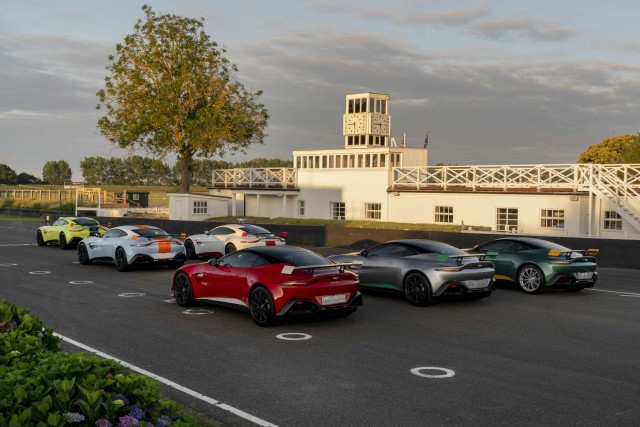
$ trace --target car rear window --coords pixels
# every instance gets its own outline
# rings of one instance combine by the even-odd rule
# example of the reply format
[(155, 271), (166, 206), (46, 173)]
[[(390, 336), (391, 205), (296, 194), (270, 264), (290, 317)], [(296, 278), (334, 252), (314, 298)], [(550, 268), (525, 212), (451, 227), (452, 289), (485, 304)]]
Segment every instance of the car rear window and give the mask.
[(151, 238), (152, 237), (165, 237), (169, 235), (164, 231), (158, 228), (147, 228), (143, 229), (134, 229), (131, 231), (143, 237)]
[(288, 251), (275, 254), (269, 254), (270, 262), (273, 263), (283, 263), (290, 264), (294, 266), (320, 265), (331, 264), (331, 261), (315, 253), (306, 251)]
[(75, 222), (77, 224), (84, 226), (96, 226), (100, 224), (96, 221), (96, 220), (88, 218), (77, 218), (72, 221)]
[(255, 236), (268, 237), (273, 237), (274, 235), (273, 233), (261, 227), (253, 225), (244, 225), (237, 227), (240, 229), (246, 232)]

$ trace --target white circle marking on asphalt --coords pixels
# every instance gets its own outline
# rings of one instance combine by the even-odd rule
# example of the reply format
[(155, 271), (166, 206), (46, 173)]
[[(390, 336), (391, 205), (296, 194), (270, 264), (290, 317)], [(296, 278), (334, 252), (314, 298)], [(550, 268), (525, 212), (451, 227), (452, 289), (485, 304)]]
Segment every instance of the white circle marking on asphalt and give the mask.
[(175, 299), (166, 299), (168, 300), (163, 300), (163, 302), (168, 303), (174, 303), (176, 302)]
[(29, 272), (29, 274), (35, 275), (39, 275), (50, 274), (50, 271), (31, 271), (33, 272)]
[(283, 333), (276, 336), (276, 338), (283, 340), (307, 340), (312, 338), (312, 336), (308, 334), (302, 333), (298, 333), (292, 332), (294, 333)]
[(95, 282), (91, 281), (70, 281), (69, 284), (78, 285), (91, 284)]
[[(446, 368), (436, 367), (420, 367), (411, 369), (411, 373), (415, 375), (420, 377), (436, 379), (453, 377), (456, 373), (454, 371)], [(436, 371), (445, 372), (442, 374), (426, 374), (422, 372), (423, 370)]]
[(118, 294), (118, 296), (123, 297), (138, 297), (147, 295), (144, 293), (140, 293), (132, 292), (130, 293), (124, 293)]
[(188, 310), (184, 310), (183, 313), (189, 315), (200, 315), (213, 314), (214, 312), (213, 310), (199, 309), (186, 309)]
[(0, 264), (0, 267), (6, 267), (17, 266), (17, 264), (13, 263), (2, 263), (4, 264)]

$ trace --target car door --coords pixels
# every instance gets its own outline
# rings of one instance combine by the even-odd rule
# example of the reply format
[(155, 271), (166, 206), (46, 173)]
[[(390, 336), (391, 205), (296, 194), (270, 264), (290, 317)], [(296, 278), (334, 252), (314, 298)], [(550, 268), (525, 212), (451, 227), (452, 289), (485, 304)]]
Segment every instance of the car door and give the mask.
[(110, 229), (100, 238), (96, 238), (94, 242), (91, 245), (95, 255), (94, 258), (106, 258), (115, 259), (115, 251), (118, 245), (124, 236), (128, 236), (124, 230), (116, 229)]
[(54, 240), (58, 240), (60, 232), (65, 225), (67, 225), (67, 221), (63, 219), (59, 219), (54, 221), (52, 225), (44, 230), (43, 237), (45, 241)]
[(477, 251), (485, 254), (485, 260), (491, 261), (494, 263), (495, 273), (495, 278), (499, 280), (516, 280), (515, 275), (516, 256), (515, 249), (520, 246), (517, 242), (510, 240), (501, 240), (490, 242), (477, 248)]
[(222, 226), (212, 229), (209, 234), (202, 236), (202, 238), (199, 253), (219, 253), (224, 254), (224, 250), (226, 239), (235, 232), (230, 228)]
[(412, 254), (411, 249), (404, 245), (396, 243), (386, 243), (377, 246), (366, 252), (354, 260), (363, 262), (362, 267), (357, 271), (361, 285), (369, 287), (398, 289), (399, 277), (401, 273), (401, 260), (404, 256), (418, 254), (414, 249)]
[(258, 256), (250, 252), (241, 251), (230, 254), (220, 259), (204, 271), (201, 282), (208, 284), (202, 287), (206, 289), (203, 296), (213, 298), (218, 301), (234, 304), (240, 304), (244, 305), (243, 298), (247, 293), (248, 285), (248, 271), (257, 261)]

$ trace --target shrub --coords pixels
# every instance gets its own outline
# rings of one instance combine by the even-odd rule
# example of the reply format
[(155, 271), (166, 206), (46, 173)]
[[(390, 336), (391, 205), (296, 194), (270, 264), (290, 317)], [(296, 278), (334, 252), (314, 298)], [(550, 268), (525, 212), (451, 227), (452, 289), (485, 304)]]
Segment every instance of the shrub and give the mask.
[(129, 372), (116, 362), (91, 355), (66, 353), (58, 349), (59, 338), (55, 337), (52, 330), (44, 327), (38, 318), (10, 303), (0, 300), (0, 354), (4, 362), (0, 365), (0, 426), (61, 426), (71, 424), (82, 426), (132, 426), (136, 425), (177, 426), (193, 425), (190, 417), (182, 413), (176, 403), (162, 399), (158, 382), (141, 375)]

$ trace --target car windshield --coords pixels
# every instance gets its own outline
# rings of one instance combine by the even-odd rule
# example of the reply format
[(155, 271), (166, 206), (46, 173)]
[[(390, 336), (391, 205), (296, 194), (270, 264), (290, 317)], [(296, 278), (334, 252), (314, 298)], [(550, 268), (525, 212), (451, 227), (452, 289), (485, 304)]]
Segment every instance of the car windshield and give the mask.
[(273, 233), (261, 227), (253, 225), (243, 225), (238, 227), (241, 230), (255, 236), (268, 237), (273, 237), (274, 235)]
[(164, 231), (158, 228), (145, 228), (143, 229), (133, 229), (132, 232), (137, 234), (143, 237), (151, 238), (158, 237), (168, 237), (168, 234)]
[(422, 242), (417, 242), (411, 246), (415, 246), (421, 253), (434, 253), (450, 255), (462, 255), (467, 253), (453, 246), (449, 245), (445, 243), (432, 241), (424, 241)]
[(79, 225), (86, 226), (96, 226), (100, 224), (96, 221), (96, 220), (88, 218), (77, 218), (72, 221)]

